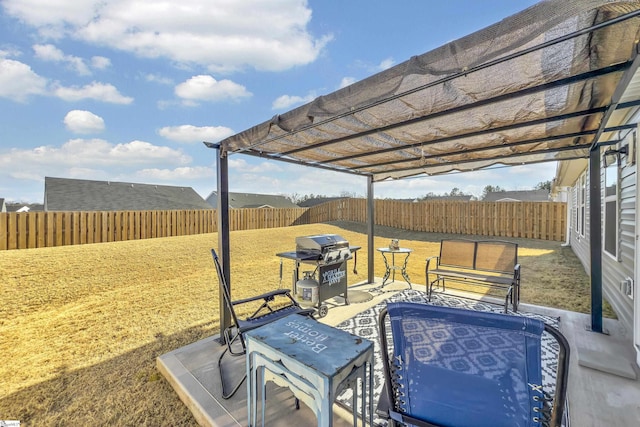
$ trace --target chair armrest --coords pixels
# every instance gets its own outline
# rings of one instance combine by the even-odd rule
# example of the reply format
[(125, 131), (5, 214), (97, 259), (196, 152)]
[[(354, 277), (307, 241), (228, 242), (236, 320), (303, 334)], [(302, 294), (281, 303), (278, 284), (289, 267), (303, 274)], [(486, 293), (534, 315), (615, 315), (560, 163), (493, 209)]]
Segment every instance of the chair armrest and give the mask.
[(439, 256), (432, 256), (427, 258), (426, 259), (426, 270), (430, 269), (429, 268), (429, 266), (432, 260), (435, 259), (436, 261), (436, 266), (438, 265), (439, 261)]
[(236, 300), (231, 302), (232, 305), (237, 305), (250, 302), (256, 301), (258, 300), (271, 301), (277, 296), (290, 296), (290, 289), (279, 289), (277, 290), (271, 291), (263, 294), (243, 299)]

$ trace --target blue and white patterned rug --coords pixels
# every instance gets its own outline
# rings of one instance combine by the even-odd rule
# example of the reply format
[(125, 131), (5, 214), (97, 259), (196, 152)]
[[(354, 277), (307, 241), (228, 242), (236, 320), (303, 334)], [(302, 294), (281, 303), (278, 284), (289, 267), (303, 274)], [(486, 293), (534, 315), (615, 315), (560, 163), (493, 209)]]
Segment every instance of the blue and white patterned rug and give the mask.
[[(384, 384), (384, 376), (381, 357), (377, 323), (379, 313), (386, 306), (386, 302), (382, 302), (337, 325), (336, 327), (361, 337), (371, 340), (374, 344), (374, 387), (373, 396), (375, 409)], [(461, 308), (479, 311), (502, 313), (503, 307), (497, 305), (469, 299), (440, 294), (434, 294), (430, 303), (425, 293), (417, 290), (408, 289), (400, 292), (388, 299), (389, 302), (400, 301), (406, 301), (419, 303)], [(555, 391), (555, 381), (559, 348), (556, 342), (546, 331), (542, 337), (542, 368), (543, 386), (545, 391), (553, 395)], [(538, 319), (558, 329), (560, 320), (557, 318), (518, 311), (516, 314), (509, 310), (509, 313)], [(347, 389), (337, 398), (340, 404), (351, 409), (352, 390)], [(388, 422), (378, 417), (374, 412), (374, 422), (379, 426), (386, 426)], [(568, 427), (568, 409), (565, 405), (563, 426)]]

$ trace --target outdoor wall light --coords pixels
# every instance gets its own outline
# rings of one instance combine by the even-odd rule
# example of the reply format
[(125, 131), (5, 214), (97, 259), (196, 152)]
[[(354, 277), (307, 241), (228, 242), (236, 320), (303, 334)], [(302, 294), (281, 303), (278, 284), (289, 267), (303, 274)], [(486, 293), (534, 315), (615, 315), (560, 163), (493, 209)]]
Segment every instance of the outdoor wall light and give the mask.
[(604, 152), (603, 159), (605, 168), (610, 166), (617, 162), (617, 165), (620, 166), (621, 164), (621, 155), (628, 155), (629, 149), (628, 145), (624, 145), (618, 149), (609, 148)]

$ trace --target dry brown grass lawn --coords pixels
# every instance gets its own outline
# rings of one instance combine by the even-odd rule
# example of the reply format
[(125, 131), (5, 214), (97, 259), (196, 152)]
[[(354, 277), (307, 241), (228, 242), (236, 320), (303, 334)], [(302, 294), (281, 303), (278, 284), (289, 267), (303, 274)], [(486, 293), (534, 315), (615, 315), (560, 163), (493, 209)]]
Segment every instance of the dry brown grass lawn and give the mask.
[[(0, 366), (0, 419), (18, 419), (25, 425), (197, 425), (190, 413), (154, 367), (157, 356), (216, 333), (218, 329), (218, 302), (217, 285), (209, 249), (217, 246), (217, 234), (123, 242), (0, 252), (0, 329), (2, 362)], [(366, 280), (366, 237), (362, 224), (319, 224), (267, 230), (236, 231), (231, 233), (233, 297), (239, 298), (279, 287), (279, 260), (274, 254), (293, 249), (296, 236), (320, 233), (339, 233), (352, 244), (362, 246), (357, 275), (349, 273), (350, 284)], [(589, 312), (589, 279), (572, 251), (554, 242), (519, 240), (522, 269), (522, 301), (584, 312)], [(376, 226), (375, 247), (387, 245), (391, 237), (401, 238), (401, 245), (413, 248), (408, 271), (414, 283), (424, 284), (424, 258), (437, 254), (441, 235), (405, 232)], [(290, 287), (291, 261), (285, 261), (284, 286)], [(385, 270), (380, 258), (376, 258), (375, 273), (380, 278)], [(606, 304), (605, 315), (613, 316), (610, 307)]]

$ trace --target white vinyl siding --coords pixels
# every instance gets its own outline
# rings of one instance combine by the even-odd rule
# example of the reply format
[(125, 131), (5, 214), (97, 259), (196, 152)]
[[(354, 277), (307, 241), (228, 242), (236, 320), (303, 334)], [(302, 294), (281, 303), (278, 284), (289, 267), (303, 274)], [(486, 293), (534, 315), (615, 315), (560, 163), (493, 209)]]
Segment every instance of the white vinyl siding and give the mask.
[(604, 193), (604, 216), (603, 220), (604, 226), (604, 236), (603, 243), (604, 251), (615, 259), (617, 259), (618, 251), (618, 208), (619, 168), (617, 163), (614, 164), (604, 169), (605, 180)]
[(573, 205), (575, 209), (572, 216), (572, 230), (570, 243), (573, 251), (579, 259), (587, 272), (589, 274), (590, 264), (589, 221), (589, 214), (588, 210), (589, 202), (589, 192), (585, 190), (588, 188), (588, 169), (585, 169), (574, 184), (572, 193)]
[(578, 178), (577, 187), (577, 193), (576, 226), (576, 230), (580, 236), (585, 236), (586, 214), (586, 186), (587, 176), (586, 171)]

